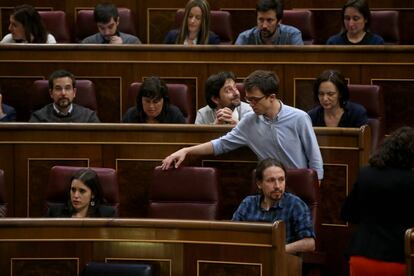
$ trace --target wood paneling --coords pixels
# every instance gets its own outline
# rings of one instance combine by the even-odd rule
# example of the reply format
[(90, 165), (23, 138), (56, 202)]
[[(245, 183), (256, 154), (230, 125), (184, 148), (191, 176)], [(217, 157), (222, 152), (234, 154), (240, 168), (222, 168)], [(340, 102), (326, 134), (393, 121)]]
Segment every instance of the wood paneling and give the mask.
[[(69, 275), (77, 275), (89, 261), (110, 262), (129, 262), (136, 263), (149, 262), (158, 265), (159, 269), (157, 276), (207, 275), (220, 275), (224, 272), (237, 273), (224, 275), (250, 275), (255, 276), (268, 275), (281, 276), (290, 275), (300, 275), (300, 258), (285, 253), (285, 234), (283, 222), (275, 222), (275, 224), (220, 222), (211, 221), (112, 219), (83, 220), (73, 219), (50, 220), (44, 219), (1, 219), (0, 224), (0, 269), (4, 275)], [(296, 265), (292, 265), (292, 259), (296, 259)]]

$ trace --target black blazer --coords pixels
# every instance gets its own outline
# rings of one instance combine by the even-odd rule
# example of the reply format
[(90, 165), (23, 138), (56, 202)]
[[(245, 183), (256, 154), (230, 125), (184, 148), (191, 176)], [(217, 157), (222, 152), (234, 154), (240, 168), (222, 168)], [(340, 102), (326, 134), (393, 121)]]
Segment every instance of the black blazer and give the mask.
[[(54, 204), (49, 206), (47, 213), (47, 217), (72, 217), (72, 214), (70, 213), (68, 208), (66, 204)], [(118, 216), (116, 208), (112, 206), (106, 205), (99, 205), (95, 210), (94, 214), (90, 217), (116, 217)]]

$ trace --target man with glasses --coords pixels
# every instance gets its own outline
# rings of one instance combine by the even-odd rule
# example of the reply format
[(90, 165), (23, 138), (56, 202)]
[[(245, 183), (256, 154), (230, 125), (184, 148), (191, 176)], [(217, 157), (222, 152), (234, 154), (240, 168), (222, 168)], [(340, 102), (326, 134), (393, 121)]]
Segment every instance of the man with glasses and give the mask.
[(100, 122), (96, 114), (96, 112), (88, 108), (72, 103), (76, 95), (76, 80), (73, 74), (65, 70), (56, 70), (49, 77), (49, 94), (53, 101), (53, 102), (38, 110), (32, 113), (29, 122), (69, 122), (92, 123), (98, 123)]
[(245, 114), (252, 111), (250, 105), (240, 100), (240, 95), (235, 82), (236, 78), (233, 72), (224, 71), (211, 75), (207, 80), (205, 86), (205, 97), (207, 105), (197, 111), (197, 115), (195, 120), (195, 124), (230, 124), (235, 125), (240, 121)]
[(303, 45), (302, 35), (300, 30), (292, 26), (281, 24), (281, 22), (283, 15), (283, 8), (282, 3), (277, 0), (259, 0), (256, 7), (257, 19), (257, 26), (240, 33), (235, 43), (237, 45)]
[(279, 92), (279, 81), (277, 76), (273, 72), (258, 70), (250, 74), (244, 82), (246, 94), (246, 100), (250, 105), (255, 113), (248, 114), (227, 134), (217, 139), (198, 145), (181, 149), (165, 158), (162, 163), (162, 169), (168, 169), (173, 165), (177, 168), (185, 158), (187, 154), (204, 155), (213, 154), (217, 155), (234, 150), (243, 146), (247, 146), (257, 155), (259, 160), (270, 158), (275, 159), (283, 163), (289, 168), (310, 168), (316, 171), (320, 180), (323, 179), (323, 163), (320, 151), (310, 118), (306, 112), (289, 106), (284, 104), (278, 99), (276, 94)]

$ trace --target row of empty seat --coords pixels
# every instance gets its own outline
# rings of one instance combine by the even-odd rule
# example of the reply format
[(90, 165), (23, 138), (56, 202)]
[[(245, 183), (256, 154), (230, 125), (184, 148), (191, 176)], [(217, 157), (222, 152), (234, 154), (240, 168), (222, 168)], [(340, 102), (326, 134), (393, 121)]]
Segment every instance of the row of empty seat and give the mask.
[[(80, 42), (84, 38), (97, 32), (97, 28), (93, 18), (93, 10), (79, 10), (76, 17), (75, 38), (71, 38), (71, 29), (69, 25), (64, 11), (40, 11), (40, 14), (47, 28), (55, 37), (58, 43)], [(384, 38), (386, 44), (400, 44), (399, 15), (399, 11), (391, 10), (389, 11), (372, 11), (371, 30)], [(305, 44), (315, 44), (315, 26), (313, 13), (309, 10), (301, 10), (284, 10), (283, 23), (297, 27), (302, 33), (302, 37)], [(222, 44), (232, 44), (238, 34), (233, 32), (232, 28), (231, 15), (228, 11), (211, 11), (211, 27), (212, 31), (219, 35)], [(120, 19), (120, 24), (119, 29), (123, 32), (138, 36), (132, 11), (127, 8), (118, 8)], [(184, 9), (179, 9), (176, 14), (175, 27), (179, 27), (184, 16)]]

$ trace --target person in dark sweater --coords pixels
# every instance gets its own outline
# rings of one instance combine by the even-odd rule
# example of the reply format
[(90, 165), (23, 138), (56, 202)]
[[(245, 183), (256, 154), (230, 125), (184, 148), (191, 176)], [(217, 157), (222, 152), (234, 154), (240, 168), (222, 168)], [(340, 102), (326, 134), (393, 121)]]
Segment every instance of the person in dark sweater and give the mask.
[(406, 230), (414, 226), (414, 217), (410, 212), (414, 195), (414, 129), (410, 127), (402, 127), (390, 135), (369, 161), (369, 166), (362, 168), (359, 173), (351, 191), (343, 206), (341, 216), (346, 222), (358, 224), (349, 243), (346, 254), (350, 259), (350, 275), (358, 276), (375, 275), (405, 275), (404, 235)]
[(343, 75), (339, 71), (333, 70), (326, 70), (318, 77), (314, 84), (313, 91), (314, 100), (318, 105), (307, 113), (311, 118), (313, 126), (332, 127), (352, 127), (357, 128), (368, 123), (367, 111), (362, 105), (355, 103), (349, 101), (349, 93), (347, 83)]
[(76, 80), (73, 74), (65, 70), (57, 70), (50, 75), (49, 80), (49, 92), (53, 102), (38, 110), (32, 113), (29, 122), (68, 122), (91, 123), (99, 123), (100, 121), (97, 116), (95, 111), (89, 109), (73, 103), (73, 101), (76, 95)]
[(327, 42), (328, 45), (380, 45), (384, 44), (384, 39), (380, 36), (369, 31), (371, 19), (371, 14), (369, 9), (368, 4), (365, 0), (348, 0), (345, 4), (342, 9), (342, 31), (335, 35), (330, 37)]
[(136, 106), (129, 108), (123, 117), (122, 123), (169, 123), (178, 124), (185, 123), (185, 119), (179, 108), (169, 103), (168, 88), (165, 83), (159, 77), (153, 76), (144, 80), (136, 99)]
[(103, 195), (102, 188), (97, 173), (93, 170), (89, 168), (79, 169), (72, 177), (67, 194), (67, 199), (65, 204), (53, 205), (48, 208), (47, 215), (49, 217), (72, 217), (76, 218), (95, 217), (116, 217), (117, 213), (115, 207), (109, 205), (105, 205), (106, 201)]

